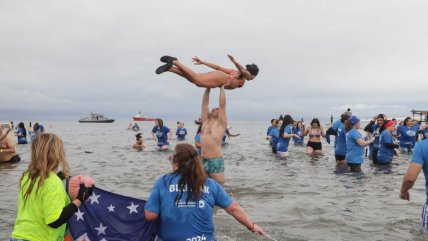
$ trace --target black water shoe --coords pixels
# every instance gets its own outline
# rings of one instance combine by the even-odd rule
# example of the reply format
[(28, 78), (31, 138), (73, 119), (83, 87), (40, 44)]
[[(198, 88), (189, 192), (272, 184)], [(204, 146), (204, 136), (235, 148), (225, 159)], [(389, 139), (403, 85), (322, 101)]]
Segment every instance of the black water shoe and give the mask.
[(167, 63), (167, 64), (162, 65), (157, 68), (156, 70), (156, 74), (161, 74), (168, 71), (172, 66), (172, 64), (171, 63)]
[(177, 60), (177, 58), (165, 55), (166, 56), (162, 56), (160, 59), (161, 62), (167, 63), (171, 63), (176, 60)]

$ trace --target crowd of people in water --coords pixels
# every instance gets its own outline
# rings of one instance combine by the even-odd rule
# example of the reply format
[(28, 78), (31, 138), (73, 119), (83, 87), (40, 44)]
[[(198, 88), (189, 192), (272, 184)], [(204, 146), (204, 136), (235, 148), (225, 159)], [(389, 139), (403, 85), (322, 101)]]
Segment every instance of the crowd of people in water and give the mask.
[[(272, 149), (272, 152), (283, 158), (289, 157), (289, 145), (291, 141), (297, 146), (304, 146), (306, 143), (306, 152), (308, 155), (317, 154), (322, 154), (322, 147), (321, 138), (325, 138), (327, 143), (330, 143), (331, 136), (335, 136), (334, 143), (334, 153), (337, 165), (348, 166), (352, 172), (361, 172), (361, 165), (367, 156), (374, 164), (387, 165), (392, 162), (394, 155), (398, 155), (401, 153), (411, 153), (415, 145), (418, 140), (423, 140), (428, 138), (428, 127), (425, 123), (421, 123), (408, 117), (398, 123), (397, 118), (388, 119), (385, 114), (377, 114), (363, 129), (360, 119), (349, 110), (345, 111), (336, 122), (331, 121), (331, 125), (326, 131), (317, 118), (312, 119), (309, 126), (305, 126), (302, 120), (296, 121), (289, 115), (281, 116), (277, 119), (272, 119), (266, 133), (266, 137)], [(307, 142), (304, 141), (306, 136), (308, 136)]]
[[(225, 181), (224, 170), (225, 169), (222, 146), (226, 138), (240, 135), (230, 133), (230, 128), (227, 128), (225, 84), (228, 83), (228, 89), (242, 87), (244, 81), (252, 79), (257, 75), (258, 69), (256, 65), (247, 65), (247, 69), (238, 64), (232, 56), (228, 56), (238, 69), (234, 71), (228, 69), (218, 70), (215, 75), (207, 74), (198, 74), (193, 78), (194, 73), (190, 71), (175, 58), (166, 56), (160, 60), (168, 63), (163, 68), (163, 72), (170, 70), (179, 75), (187, 75), (189, 81), (196, 81), (199, 87), (203, 83), (220, 87), (219, 106), (209, 111), (209, 98), (211, 87), (207, 86), (202, 98), (202, 107), (200, 120), (196, 121), (199, 126), (195, 141), (195, 146), (187, 143), (180, 143), (175, 145), (174, 152), (170, 157), (171, 167), (167, 174), (161, 176), (155, 183), (144, 209), (145, 218), (150, 221), (159, 219), (161, 223), (157, 240), (203, 240), (210, 241), (215, 240), (213, 218), (214, 205), (223, 209), (251, 232), (265, 236), (264, 230), (250, 219), (241, 206), (231, 198), (222, 185)], [(17, 217), (10, 240), (14, 241), (43, 240), (63, 240), (67, 222), (91, 194), (93, 186), (80, 186), (78, 194), (73, 197), (64, 189), (62, 180), (70, 180), (70, 171), (65, 156), (63, 142), (57, 135), (49, 133), (40, 133), (35, 136), (31, 146), (31, 161), (27, 170), (23, 174), (20, 180)], [(165, 125), (162, 119), (157, 119), (151, 133), (160, 151), (168, 150), (173, 131)], [(186, 139), (187, 131), (184, 127), (184, 123), (178, 121), (176, 134), (177, 140), (182, 141)], [(145, 145), (142, 137), (142, 133), (138, 133), (133, 147), (137, 149), (143, 149)], [(140, 131), (139, 125), (131, 124), (129, 130)], [(205, 64), (213, 68), (219, 67), (196, 59), (196, 63)]]
[(37, 135), (45, 132), (45, 127), (37, 122), (32, 126), (31, 121), (29, 124), (29, 128), (28, 132), (23, 122), (19, 122), (17, 126), (15, 127), (13, 122), (9, 122), (0, 125), (0, 163), (12, 163), (19, 162), (21, 159), (16, 149), (13, 140), (8, 134), (14, 130), (14, 134), (17, 140), (16, 144), (23, 145), (27, 144), (33, 140)]

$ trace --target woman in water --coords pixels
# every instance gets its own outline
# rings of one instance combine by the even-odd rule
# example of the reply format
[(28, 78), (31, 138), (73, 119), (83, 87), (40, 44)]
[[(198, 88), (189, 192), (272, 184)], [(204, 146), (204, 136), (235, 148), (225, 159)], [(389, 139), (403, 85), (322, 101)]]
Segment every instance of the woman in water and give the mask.
[(373, 143), (374, 139), (373, 137), (369, 140), (365, 141), (362, 135), (358, 131), (361, 127), (359, 118), (355, 116), (351, 116), (349, 120), (346, 121), (345, 125), (345, 129), (347, 133), (346, 138), (347, 152), (345, 158), (346, 162), (350, 168), (351, 172), (361, 172), (361, 165), (364, 161), (364, 147)]
[(289, 155), (288, 148), (291, 137), (296, 138), (300, 138), (298, 134), (293, 134), (292, 130), (293, 120), (291, 116), (289, 115), (285, 115), (283, 119), (283, 122), (280, 128), (278, 142), (276, 150), (279, 157), (285, 158), (290, 156)]
[(293, 140), (295, 145), (303, 145), (304, 141), (303, 130), (304, 132), (304, 127), (302, 121), (297, 121), (296, 126), (293, 127), (292, 132), (298, 135), (298, 137), (294, 136), (293, 135)]
[(279, 134), (279, 127), (281, 127), (283, 122), (282, 120), (275, 120), (275, 122), (276, 128), (271, 129), (270, 133), (269, 134), (266, 138), (269, 140), (270, 140), (272, 151), (272, 153), (277, 154), (277, 150), (276, 150), (278, 142)]
[(161, 119), (156, 119), (155, 121), (155, 125), (152, 130), (152, 136), (155, 141), (157, 141), (157, 145), (159, 149), (159, 150), (164, 151), (168, 150), (169, 146), (169, 139), (170, 141), (172, 135), (172, 131), (166, 126), (163, 125), (163, 120)]
[(427, 139), (428, 137), (428, 125), (425, 123), (422, 127), (421, 125), (422, 131), (421, 130), (422, 140)]
[[(8, 135), (11, 132), (12, 128), (11, 124), (7, 125), (0, 125), (0, 163), (13, 163), (18, 162), (21, 160), (19, 155), (18, 154), (12, 140)], [(3, 129), (7, 129), (6, 133), (3, 133)]]
[(345, 122), (349, 119), (349, 115), (343, 114), (342, 113), (340, 122), (338, 122), (336, 128), (335, 151), (335, 155), (336, 163), (340, 165), (346, 165), (345, 157), (347, 152), (346, 137)]
[(394, 154), (396, 148), (399, 148), (399, 145), (395, 144), (394, 143), (392, 133), (396, 128), (394, 121), (390, 120), (383, 125), (381, 133), (379, 140), (379, 143), (380, 147), (377, 154), (377, 163), (385, 165), (390, 164), (393, 158)]
[(320, 121), (316, 118), (314, 118), (311, 122), (311, 123), (310, 127), (305, 129), (303, 133), (303, 137), (309, 134), (309, 138), (306, 149), (307, 154), (311, 155), (315, 152), (317, 154), (321, 154), (322, 150), (321, 137), (325, 137), (325, 132), (321, 126)]
[(385, 120), (385, 116), (383, 114), (379, 114), (376, 118), (376, 122), (372, 124), (368, 130), (368, 131), (375, 139), (373, 143), (369, 146), (370, 150), (370, 153), (372, 153), (371, 158), (373, 159), (373, 163), (377, 163), (377, 158), (380, 146), (379, 141), (380, 136), (381, 132), (381, 129), (384, 124)]
[(175, 57), (167, 56), (163, 56), (159, 61), (167, 63), (157, 68), (156, 73), (159, 74), (169, 71), (187, 79), (189, 81), (199, 87), (210, 88), (220, 87), (224, 85), (226, 89), (230, 89), (241, 88), (244, 84), (246, 80), (253, 80), (257, 75), (259, 71), (257, 65), (253, 64), (246, 65), (246, 68), (242, 67), (238, 62), (237, 63), (232, 55), (228, 55), (229, 58), (236, 67), (237, 70), (222, 67), (218, 65), (206, 62), (201, 60), (197, 57), (195, 57), (191, 60), (197, 65), (205, 65), (215, 70), (207, 73), (196, 73), (180, 62)]
[(255, 232), (261, 235), (265, 235), (263, 229), (253, 222), (251, 220), (237, 202), (232, 200), (224, 190), (222, 186), (212, 179), (207, 177), (198, 154), (192, 144), (176, 144), (175, 152), (170, 158), (172, 168), (172, 172), (159, 178), (155, 183), (145, 207), (145, 218), (150, 221), (160, 218), (161, 226), (159, 234), (160, 238), (164, 241), (185, 240), (215, 240), (213, 218), (213, 209), (215, 205), (222, 208), (250, 231)]
[(25, 126), (23, 122), (21, 122), (18, 124), (18, 128), (16, 134), (18, 140), (18, 144), (27, 144), (27, 132)]
[(139, 134), (135, 135), (136, 139), (136, 143), (134, 143), (133, 148), (139, 150), (141, 150), (145, 148), (144, 142), (142, 137), (142, 133), (137, 133)]
[(187, 136), (187, 130), (188, 129), (184, 128), (184, 122), (177, 122), (177, 128), (176, 133), (177, 139), (178, 141), (182, 141), (185, 140), (186, 134)]
[(406, 148), (409, 154), (412, 150), (416, 142), (416, 138), (418, 134), (420, 129), (419, 125), (414, 125), (414, 123), (411, 117), (408, 117), (404, 119), (403, 125), (397, 127), (397, 132), (400, 137), (400, 143), (399, 143), (401, 151), (403, 152)]
[(61, 180), (56, 174), (60, 165), (62, 168), (62, 173), (67, 179), (69, 176), (69, 168), (65, 157), (65, 153), (63, 143), (59, 137), (53, 134), (48, 134), (44, 133), (36, 136), (31, 147), (31, 161), (27, 169), (23, 174), (20, 180), (20, 188), (18, 196), (18, 212), (11, 240), (64, 240), (64, 234), (66, 230), (66, 223), (74, 214), (85, 200), (91, 195), (92, 187), (87, 188), (82, 184), (79, 189), (77, 198), (71, 201), (71, 203)]
[(201, 136), (200, 138), (202, 127), (202, 123), (200, 126), (199, 124), (199, 128), (198, 126), (197, 132), (195, 136), (195, 146), (197, 151), (200, 156), (201, 154)]

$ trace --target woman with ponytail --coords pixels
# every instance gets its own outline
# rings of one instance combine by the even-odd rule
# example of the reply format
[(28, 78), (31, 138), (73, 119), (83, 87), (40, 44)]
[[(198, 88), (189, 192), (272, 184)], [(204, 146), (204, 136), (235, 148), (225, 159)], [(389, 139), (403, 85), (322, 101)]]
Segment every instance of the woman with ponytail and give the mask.
[(220, 185), (214, 180), (206, 176), (202, 163), (197, 152), (193, 146), (187, 143), (176, 145), (175, 152), (170, 158), (172, 168), (172, 172), (161, 177), (155, 182), (153, 189), (145, 206), (145, 216), (147, 220), (154, 220), (160, 217), (161, 227), (159, 234), (158, 234), (163, 241), (178, 240), (202, 240), (211, 241), (215, 240), (213, 218), (213, 207), (216, 205), (224, 209), (238, 221), (252, 232), (256, 232), (264, 236), (264, 230), (252, 222), (237, 202), (233, 201)]

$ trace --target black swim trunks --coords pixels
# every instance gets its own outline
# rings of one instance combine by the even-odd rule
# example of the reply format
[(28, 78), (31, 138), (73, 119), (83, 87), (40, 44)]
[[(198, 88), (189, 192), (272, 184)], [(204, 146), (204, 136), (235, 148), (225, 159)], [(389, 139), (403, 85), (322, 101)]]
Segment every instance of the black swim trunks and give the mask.
[(341, 161), (345, 160), (345, 156), (343, 155), (335, 155), (336, 162), (337, 161)]
[(314, 150), (322, 150), (322, 146), (321, 142), (316, 142), (308, 141), (307, 146), (308, 147), (314, 148), (312, 149)]
[(20, 161), (21, 160), (19, 155), (17, 155), (13, 156), (10, 160), (6, 161), (0, 161), (0, 163), (15, 163)]

